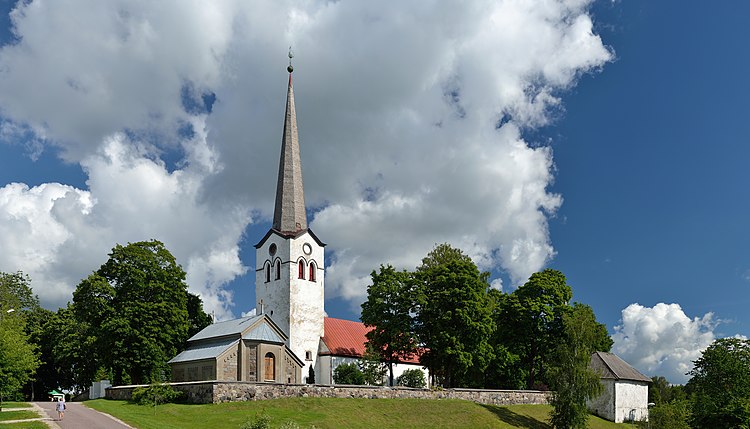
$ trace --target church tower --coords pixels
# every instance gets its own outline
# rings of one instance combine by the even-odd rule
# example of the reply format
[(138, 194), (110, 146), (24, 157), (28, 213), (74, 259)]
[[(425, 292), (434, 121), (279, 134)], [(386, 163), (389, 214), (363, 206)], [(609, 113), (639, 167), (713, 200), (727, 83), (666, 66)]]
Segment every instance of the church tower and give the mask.
[(272, 227), (256, 246), (256, 309), (258, 313), (266, 313), (289, 336), (289, 348), (306, 363), (301, 375), (306, 378), (310, 365), (314, 368), (320, 339), (324, 334), (324, 245), (307, 226), (300, 154), (292, 78), (293, 68), (291, 64), (292, 53), (290, 49), (289, 78), (273, 222)]

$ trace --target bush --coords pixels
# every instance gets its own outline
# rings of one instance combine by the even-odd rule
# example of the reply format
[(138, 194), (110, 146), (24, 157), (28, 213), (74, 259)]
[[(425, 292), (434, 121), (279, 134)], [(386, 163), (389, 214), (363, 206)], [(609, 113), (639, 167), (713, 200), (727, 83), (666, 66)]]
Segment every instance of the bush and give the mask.
[(356, 364), (352, 363), (348, 364), (344, 364), (341, 364), (336, 367), (333, 374), (334, 381), (336, 384), (359, 385), (365, 385), (365, 377)]
[(688, 400), (677, 400), (672, 402), (659, 404), (649, 409), (649, 422), (639, 422), (637, 427), (645, 429), (648, 428), (673, 429), (690, 429), (689, 421), (690, 417), (690, 412)]
[(424, 373), (421, 369), (410, 369), (403, 372), (396, 380), (396, 384), (402, 386), (414, 388), (424, 388), (426, 385)]
[(269, 415), (265, 414), (260, 415), (256, 415), (254, 419), (246, 421), (239, 429), (271, 429), (271, 419)]
[(186, 398), (184, 392), (177, 391), (167, 384), (153, 384), (147, 387), (140, 387), (135, 389), (132, 394), (132, 401), (140, 405), (149, 405), (154, 406), (166, 403), (177, 402), (183, 401)]

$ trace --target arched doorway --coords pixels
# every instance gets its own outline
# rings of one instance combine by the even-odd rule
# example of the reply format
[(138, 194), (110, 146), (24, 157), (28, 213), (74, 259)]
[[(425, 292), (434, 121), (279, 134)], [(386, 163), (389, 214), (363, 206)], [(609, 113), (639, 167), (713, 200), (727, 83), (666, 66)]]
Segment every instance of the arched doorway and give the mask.
[(265, 354), (264, 363), (264, 381), (275, 381), (276, 377), (275, 376), (275, 357), (273, 353), (269, 352)]

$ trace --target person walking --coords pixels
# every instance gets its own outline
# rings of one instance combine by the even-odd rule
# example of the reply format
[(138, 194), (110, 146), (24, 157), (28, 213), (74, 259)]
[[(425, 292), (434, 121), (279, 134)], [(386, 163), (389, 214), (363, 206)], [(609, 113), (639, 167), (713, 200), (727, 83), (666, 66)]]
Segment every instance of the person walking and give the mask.
[(56, 409), (58, 413), (58, 420), (62, 421), (64, 417), (64, 413), (66, 408), (66, 405), (64, 397), (57, 402)]

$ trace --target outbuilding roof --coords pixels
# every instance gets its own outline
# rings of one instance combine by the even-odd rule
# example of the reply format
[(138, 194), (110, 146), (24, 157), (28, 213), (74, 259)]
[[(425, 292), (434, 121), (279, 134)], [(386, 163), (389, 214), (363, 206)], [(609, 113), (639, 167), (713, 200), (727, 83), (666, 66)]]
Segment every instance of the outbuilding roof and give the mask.
[(228, 339), (224, 340), (201, 343), (192, 346), (188, 349), (180, 353), (167, 363), (174, 363), (199, 360), (213, 358), (217, 357), (231, 346), (236, 345), (239, 340), (237, 339)]
[(264, 316), (262, 315), (251, 316), (215, 323), (208, 326), (196, 334), (188, 340), (190, 342), (208, 339), (241, 334), (246, 329)]
[(591, 368), (600, 374), (601, 378), (606, 379), (625, 380), (632, 381), (651, 382), (651, 379), (642, 374), (615, 354), (604, 352), (594, 352), (591, 357)]
[[(327, 355), (361, 358), (365, 352), (366, 334), (372, 329), (359, 322), (327, 317), (324, 320), (324, 335), (321, 339), (328, 350), (320, 354)], [(403, 363), (415, 364), (419, 364), (418, 356), (414, 355), (409, 359), (402, 360)]]

